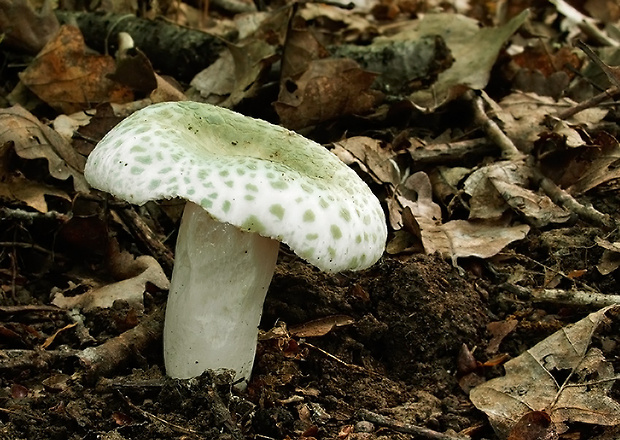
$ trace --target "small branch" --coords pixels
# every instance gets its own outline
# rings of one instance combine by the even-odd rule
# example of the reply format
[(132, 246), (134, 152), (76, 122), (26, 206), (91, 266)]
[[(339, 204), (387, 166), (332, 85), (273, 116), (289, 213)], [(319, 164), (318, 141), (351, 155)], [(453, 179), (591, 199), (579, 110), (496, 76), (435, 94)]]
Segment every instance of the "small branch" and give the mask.
[(613, 305), (620, 305), (620, 295), (602, 294), (602, 293), (579, 290), (541, 289), (531, 289), (508, 283), (499, 286), (503, 289), (507, 290), (522, 299), (526, 299), (539, 303), (541, 302), (582, 307), (601, 308)]
[(109, 375), (126, 362), (126, 361), (137, 353), (145, 352), (149, 345), (155, 341), (161, 339), (163, 329), (164, 315), (164, 309), (157, 309), (136, 326), (114, 338), (109, 339), (104, 343), (99, 346), (87, 348), (77, 353), (77, 357), (85, 368), (87, 376), (93, 380), (101, 376)]
[(0, 247), (12, 247), (26, 249), (31, 249), (50, 255), (54, 255), (54, 252), (43, 247), (32, 243), (16, 242), (12, 242), (2, 241), (0, 243)]
[(607, 100), (611, 99), (615, 99), (620, 93), (620, 88), (614, 86), (604, 91), (593, 97), (574, 106), (562, 111), (555, 116), (559, 119), (564, 120), (568, 119), (578, 113), (587, 109), (594, 107)]
[(174, 256), (171, 250), (164, 244), (162, 240), (143, 220), (133, 207), (129, 207), (126, 209), (118, 209), (117, 212), (134, 234), (145, 246), (149, 251), (162, 265), (165, 272), (171, 274), (174, 263)]
[(12, 209), (4, 207), (5, 208), (0, 208), (0, 219), (8, 219), (24, 221), (31, 223), (36, 220), (54, 220), (65, 224), (70, 218), (68, 215), (60, 213), (56, 211), (50, 211), (43, 213), (36, 211), (27, 211), (20, 209)]
[(183, 434), (188, 435), (194, 438), (202, 439), (206, 438), (198, 432), (175, 424), (168, 421), (149, 412), (142, 409), (134, 404), (125, 396), (119, 393), (121, 397), (126, 403), (130, 408), (138, 412), (145, 417), (151, 420), (161, 424), (176, 432)]
[(12, 306), (0, 306), (0, 315), (12, 315), (34, 313), (50, 313), (67, 314), (66, 310), (60, 308), (56, 306), (40, 305), (16, 305)]
[(54, 363), (70, 358), (77, 358), (85, 369), (87, 378), (94, 380), (100, 376), (109, 375), (137, 353), (145, 352), (150, 344), (161, 339), (163, 329), (164, 309), (157, 309), (144, 319), (138, 325), (116, 337), (109, 339), (104, 343), (95, 347), (89, 347), (83, 350), (68, 349), (58, 350), (19, 350), (15, 349), (7, 350), (0, 350), (0, 371), (21, 371), (25, 369), (41, 370), (50, 368)]
[(617, 77), (615, 72), (606, 64), (582, 41), (578, 40), (576, 45), (605, 73), (612, 86), (620, 87), (620, 79)]
[(590, 223), (607, 229), (611, 229), (615, 227), (615, 223), (609, 215), (602, 213), (591, 206), (584, 205), (579, 202), (567, 192), (560, 188), (550, 179), (545, 176), (535, 167), (531, 167), (535, 179), (537, 180), (540, 187), (551, 199), (556, 204), (563, 207), (576, 214), (581, 219)]
[(325, 356), (346, 367), (347, 368), (357, 371), (361, 373), (373, 375), (378, 377), (382, 377), (381, 375), (365, 368), (354, 364), (350, 364), (346, 362), (326, 351), (316, 346), (305, 341), (300, 341), (300, 345), (304, 345), (309, 347), (321, 353)]
[(362, 419), (391, 429), (398, 432), (409, 434), (432, 440), (464, 440), (470, 438), (467, 437), (442, 433), (420, 426), (402, 423), (397, 421), (370, 411), (363, 409), (356, 414)]
[(494, 145), (486, 138), (475, 139), (437, 144), (431, 144), (418, 148), (412, 147), (407, 149), (413, 161), (417, 166), (439, 164), (444, 165), (451, 162), (457, 162), (462, 163), (464, 157), (471, 156), (483, 156), (499, 152), (498, 148)]
[(5, 350), (0, 350), (0, 372), (21, 372), (25, 370), (43, 370), (49, 369), (51, 365), (62, 360), (74, 357), (78, 351), (69, 349), (59, 350), (45, 350), (37, 349), (33, 350), (15, 349), (7, 349)]
[(482, 128), (489, 139), (502, 150), (502, 156), (507, 159), (512, 160), (523, 158), (523, 155), (516, 147), (510, 139), (499, 127), (493, 120), (488, 117), (484, 108), (484, 100), (473, 91), (469, 90), (464, 96), (471, 101), (474, 114), (474, 122)]

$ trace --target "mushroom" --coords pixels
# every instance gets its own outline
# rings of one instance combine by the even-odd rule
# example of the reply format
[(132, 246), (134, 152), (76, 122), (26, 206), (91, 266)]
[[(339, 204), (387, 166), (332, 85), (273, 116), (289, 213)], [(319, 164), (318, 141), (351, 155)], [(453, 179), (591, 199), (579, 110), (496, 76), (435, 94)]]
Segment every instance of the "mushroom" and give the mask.
[(113, 128), (97, 145), (87, 160), (85, 175), (91, 186), (137, 205), (154, 200), (180, 197), (187, 200), (178, 234), (175, 259), (164, 323), (164, 358), (167, 375), (177, 378), (192, 378), (209, 369), (233, 369), (243, 388), (249, 379), (254, 359), (259, 322), (266, 293), (274, 271), (280, 242), (287, 244), (297, 255), (323, 271), (332, 272), (366, 269), (379, 259), (385, 247), (387, 231), (384, 213), (377, 198), (355, 172), (322, 146), (282, 127), (209, 104), (184, 101), (155, 104), (138, 111)]

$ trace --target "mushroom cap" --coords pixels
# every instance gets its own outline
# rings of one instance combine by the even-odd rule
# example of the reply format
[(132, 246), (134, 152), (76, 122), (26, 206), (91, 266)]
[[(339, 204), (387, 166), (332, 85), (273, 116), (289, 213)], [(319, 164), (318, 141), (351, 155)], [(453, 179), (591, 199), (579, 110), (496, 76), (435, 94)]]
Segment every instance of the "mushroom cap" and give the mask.
[(324, 147), (290, 130), (219, 107), (202, 103), (184, 101), (155, 104), (138, 111), (122, 121), (101, 140), (89, 156), (85, 169), (86, 179), (93, 187), (110, 193), (131, 203), (142, 205), (148, 201), (181, 197), (202, 206), (216, 220), (233, 224), (241, 229), (284, 242), (298, 255), (321, 270), (332, 272), (363, 269), (375, 263), (384, 251), (387, 234), (385, 216), (378, 200), (358, 175)]

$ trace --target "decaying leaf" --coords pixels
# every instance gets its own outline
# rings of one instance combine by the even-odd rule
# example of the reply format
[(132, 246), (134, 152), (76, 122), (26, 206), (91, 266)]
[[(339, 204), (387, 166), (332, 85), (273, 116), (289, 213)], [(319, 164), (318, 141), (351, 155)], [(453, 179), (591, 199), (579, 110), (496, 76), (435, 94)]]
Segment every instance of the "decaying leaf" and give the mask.
[[(550, 97), (537, 95), (533, 93), (514, 93), (505, 97), (494, 110), (495, 115), (501, 120), (503, 129), (520, 151), (528, 152), (532, 150), (534, 142), (539, 138), (541, 133), (549, 130), (544, 124), (548, 117), (556, 114), (561, 109), (574, 105), (575, 103), (566, 97), (557, 101)], [(578, 113), (567, 120), (555, 120), (552, 131), (566, 137), (567, 146), (576, 147), (586, 144), (577, 131), (577, 127), (590, 127), (602, 120), (609, 111), (605, 109), (594, 107)]]
[(314, 320), (295, 326), (289, 328), (289, 331), (292, 336), (299, 337), (318, 337), (326, 335), (335, 328), (350, 325), (354, 323), (354, 319), (352, 317), (345, 315), (333, 315)]
[(372, 86), (390, 96), (406, 96), (415, 90), (432, 83), (440, 72), (448, 68), (452, 63), (452, 57), (442, 38), (436, 35), (426, 35), (416, 40), (379, 40), (369, 45), (340, 45), (330, 48), (332, 57), (341, 58), (351, 58), (360, 64), (365, 70), (379, 74)]
[(394, 40), (417, 39), (426, 35), (438, 35), (443, 38), (455, 61), (451, 67), (439, 74), (437, 80), (430, 88), (415, 92), (409, 97), (414, 104), (426, 110), (433, 110), (459, 96), (467, 89), (482, 89), (487, 85), (493, 65), (501, 48), (517, 29), (529, 18), (526, 10), (504, 25), (496, 28), (480, 28), (477, 21), (457, 14), (428, 14), (419, 20), (406, 25), (410, 27), (406, 30), (399, 29), (398, 33), (389, 38)]
[(48, 163), (48, 169), (51, 176), (60, 180), (65, 180), (72, 176), (75, 190), (87, 192), (89, 187), (84, 178), (82, 172), (85, 161), (83, 157), (77, 154), (66, 140), (55, 131), (41, 123), (38, 119), (20, 106), (16, 106), (0, 110), (0, 145), (10, 144), (18, 156), (24, 159), (45, 159)]
[(161, 289), (169, 289), (169, 282), (159, 263), (152, 256), (141, 256), (131, 261), (131, 265), (123, 267), (123, 273), (131, 276), (131, 277), (112, 284), (104, 285), (75, 296), (66, 296), (60, 292), (55, 295), (52, 303), (59, 307), (67, 309), (77, 308), (88, 311), (97, 308), (110, 308), (116, 300), (123, 300), (136, 307), (143, 308), (142, 302), (146, 284), (150, 283)]
[(193, 78), (191, 84), (194, 92), (199, 94), (201, 100), (225, 107), (231, 108), (246, 98), (253, 96), (264, 82), (264, 76), (269, 69), (280, 57), (279, 52), (287, 27), (291, 12), (291, 8), (283, 8), (280, 12), (269, 16), (260, 15), (262, 22), (252, 33), (236, 44), (227, 43), (227, 48), (214, 63)]
[(129, 88), (109, 80), (106, 76), (115, 72), (115, 62), (111, 56), (87, 54), (83, 36), (77, 27), (64, 25), (56, 35), (54, 39), (50, 41), (24, 71), (20, 73), (20, 80), (34, 93), (42, 100), (62, 112), (68, 114), (92, 107), (98, 103), (107, 102), (127, 102), (133, 100), (133, 94)]
[(397, 196), (399, 203), (403, 206), (410, 209), (419, 227), (424, 250), (427, 254), (438, 253), (453, 260), (457, 258), (474, 256), (481, 258), (488, 258), (496, 254), (513, 241), (521, 240), (526, 236), (530, 229), (528, 225), (509, 225), (503, 219), (474, 221), (454, 220), (441, 224), (441, 209), (432, 199), (432, 192), (429, 178), (424, 172), (417, 172), (407, 179), (403, 187), (416, 195), (414, 203), (414, 197)]
[(597, 266), (598, 271), (603, 275), (607, 275), (613, 272), (620, 267), (620, 242), (610, 242), (601, 238), (597, 238), (596, 243), (604, 249), (603, 254)]
[(355, 61), (348, 59), (321, 59), (312, 61), (307, 70), (296, 80), (289, 79), (281, 89), (278, 101), (274, 105), (283, 125), (292, 129), (299, 129), (345, 115), (356, 114), (363, 114), (371, 110), (380, 99), (380, 94), (370, 89), (377, 75), (361, 69)]
[(567, 423), (583, 423), (608, 426), (620, 424), (620, 404), (608, 396), (616, 378), (612, 364), (605, 359), (600, 349), (590, 346), (593, 334), (607, 318), (606, 313), (618, 306), (612, 306), (593, 313), (573, 325), (563, 328), (516, 358), (505, 363), (506, 376), (493, 379), (473, 389), (470, 394), (470, 398), (476, 407), (486, 413), (493, 427), (501, 438), (506, 438), (524, 415), (533, 411), (545, 411), (558, 433), (567, 432)]
[(384, 142), (364, 136), (354, 136), (335, 143), (332, 152), (348, 165), (355, 165), (360, 167), (364, 172), (368, 173), (375, 182), (381, 184), (391, 184), (395, 187), (399, 185), (403, 176), (401, 171), (396, 162), (396, 154), (391, 148), (387, 148)]
[(53, 186), (27, 179), (20, 174), (7, 174), (0, 181), (0, 197), (9, 200), (17, 200), (38, 211), (44, 213), (48, 211), (47, 201), (44, 196), (49, 195), (69, 200), (70, 198), (67, 193)]
[(539, 227), (545, 226), (551, 223), (563, 223), (570, 219), (571, 214), (551, 201), (548, 196), (536, 192), (527, 188), (532, 175), (531, 170), (523, 162), (505, 161), (495, 163), (481, 168), (472, 173), (465, 182), (464, 187), (466, 193), (471, 195), (470, 206), (470, 219), (500, 219), (508, 209), (518, 213), (522, 218), (532, 225)]
[(23, 50), (33, 54), (37, 53), (54, 35), (58, 31), (59, 25), (58, 21), (53, 11), (54, 2), (50, 0), (45, 1), (40, 12), (35, 11), (28, 0), (0, 0), (0, 29), (5, 37), (2, 44), (14, 49)]

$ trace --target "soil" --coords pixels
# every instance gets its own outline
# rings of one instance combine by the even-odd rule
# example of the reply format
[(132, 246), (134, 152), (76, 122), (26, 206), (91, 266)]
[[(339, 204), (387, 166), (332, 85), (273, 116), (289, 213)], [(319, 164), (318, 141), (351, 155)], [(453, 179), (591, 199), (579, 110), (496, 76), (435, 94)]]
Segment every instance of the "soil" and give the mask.
[[(265, 305), (253, 377), (246, 391), (236, 391), (227, 372), (209, 372), (193, 380), (174, 380), (164, 376), (160, 341), (156, 338), (142, 351), (128, 356), (123, 365), (104, 376), (94, 377), (75, 356), (52, 356), (10, 368), (3, 358), (0, 401), (0, 439), (129, 439), (136, 440), (209, 438), (228, 439), (342, 438), (371, 440), (413, 438), (402, 425), (418, 425), (450, 436), (465, 433), (476, 439), (496, 438), (485, 417), (468, 399), (468, 384), (462, 378), (473, 369), (481, 376), (493, 377), (502, 374), (501, 366), (479, 367), (492, 356), (485, 351), (492, 336), (487, 330), (488, 323), (512, 317), (520, 323), (501, 343), (500, 352), (514, 357), (563, 326), (592, 311), (585, 308), (534, 303), (505, 291), (500, 283), (519, 274), (534, 285), (543, 277), (594, 266), (600, 256), (591, 248), (597, 230), (577, 226), (533, 234), (492, 261), (462, 260), (458, 268), (436, 256), (413, 255), (398, 259), (387, 256), (365, 272), (331, 275), (322, 273), (283, 251)], [(99, 344), (120, 334), (164, 304), (165, 292), (147, 292), (144, 313), (118, 301), (113, 308), (84, 314), (86, 327)], [(13, 331), (29, 331), (31, 343), (38, 334), (69, 323), (67, 318), (44, 311), (10, 315), (3, 320), (13, 324)], [(331, 316), (343, 324), (322, 335), (293, 337), (296, 326), (315, 322)], [(72, 332), (59, 333), (49, 350), (55, 354), (80, 344)], [(591, 269), (584, 277), (605, 291), (617, 290), (615, 276), (603, 277)], [(610, 336), (615, 342), (604, 346), (606, 359), (618, 359), (617, 333)], [(465, 354), (472, 352), (477, 362), (468, 370)], [(365, 421), (369, 412), (385, 419)], [(585, 281), (562, 277), (560, 284)]]

